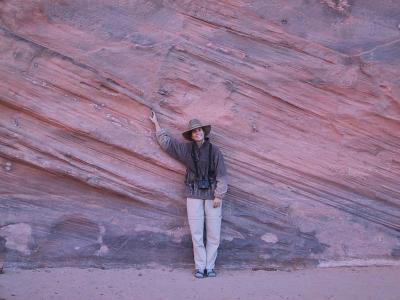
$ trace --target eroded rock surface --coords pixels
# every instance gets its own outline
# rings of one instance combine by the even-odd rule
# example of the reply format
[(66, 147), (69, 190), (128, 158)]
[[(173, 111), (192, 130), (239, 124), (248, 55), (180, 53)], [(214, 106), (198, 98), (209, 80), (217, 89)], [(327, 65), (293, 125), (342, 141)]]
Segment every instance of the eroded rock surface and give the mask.
[(148, 117), (152, 108), (158, 113), (161, 124), (178, 137), (190, 118), (197, 117), (213, 125), (212, 138), (224, 153), (230, 178), (229, 192), (225, 200), (221, 250), (217, 264), (231, 267), (286, 268), (317, 265), (321, 262), (352, 259), (399, 259), (400, 249), (400, 7), (396, 1), (315, 1), (311, 0), (267, 1), (228, 0), (224, 1), (5, 1), (0, 2), (0, 236), (5, 266), (123, 266), (161, 264), (176, 266), (192, 266), (192, 252), (183, 194), (183, 167), (163, 153), (155, 141), (154, 131)]

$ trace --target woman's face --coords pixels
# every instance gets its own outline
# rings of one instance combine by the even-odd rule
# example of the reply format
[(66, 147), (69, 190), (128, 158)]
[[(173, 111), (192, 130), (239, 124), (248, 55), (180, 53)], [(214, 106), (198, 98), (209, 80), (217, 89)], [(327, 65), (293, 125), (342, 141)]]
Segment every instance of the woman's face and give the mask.
[(191, 131), (191, 136), (192, 138), (195, 142), (199, 142), (203, 141), (204, 137), (204, 132), (202, 128), (196, 128)]

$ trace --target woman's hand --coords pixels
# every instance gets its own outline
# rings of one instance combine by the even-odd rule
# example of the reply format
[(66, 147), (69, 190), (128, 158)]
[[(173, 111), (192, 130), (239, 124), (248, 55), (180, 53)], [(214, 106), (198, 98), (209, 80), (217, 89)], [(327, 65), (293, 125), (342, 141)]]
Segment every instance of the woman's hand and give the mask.
[(213, 207), (216, 208), (220, 207), (221, 205), (222, 199), (215, 197), (213, 201)]
[(154, 111), (153, 112), (152, 110), (151, 115), (149, 118), (153, 123), (154, 125), (158, 124), (158, 120), (156, 115)]
[(155, 126), (155, 128), (157, 132), (161, 130), (157, 117), (154, 111), (153, 112), (152, 110), (151, 115), (149, 118), (151, 121)]

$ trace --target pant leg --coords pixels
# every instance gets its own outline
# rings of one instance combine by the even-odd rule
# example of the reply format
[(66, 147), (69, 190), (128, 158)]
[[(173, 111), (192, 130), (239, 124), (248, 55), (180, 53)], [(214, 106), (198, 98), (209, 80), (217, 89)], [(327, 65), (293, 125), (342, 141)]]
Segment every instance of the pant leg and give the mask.
[(206, 252), (203, 240), (204, 224), (204, 200), (201, 199), (187, 198), (187, 212), (190, 230), (192, 239), (194, 256), (195, 268), (197, 269), (204, 270), (206, 267)]
[(205, 207), (206, 229), (206, 235), (207, 233), (206, 242), (206, 258), (207, 256), (206, 267), (208, 269), (214, 269), (217, 256), (217, 252), (220, 242), (221, 223), (222, 217), (222, 204), (217, 208), (213, 208), (213, 200), (205, 200)]

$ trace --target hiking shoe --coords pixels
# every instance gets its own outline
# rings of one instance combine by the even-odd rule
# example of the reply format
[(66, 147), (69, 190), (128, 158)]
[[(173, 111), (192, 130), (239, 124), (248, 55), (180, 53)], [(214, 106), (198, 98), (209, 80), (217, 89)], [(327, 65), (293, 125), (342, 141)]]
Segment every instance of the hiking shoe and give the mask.
[(197, 269), (194, 275), (196, 278), (204, 278), (205, 274), (204, 275), (204, 271), (198, 270)]
[(216, 271), (215, 273), (214, 269), (210, 269), (212, 270), (207, 270), (207, 276), (210, 277), (216, 277)]

